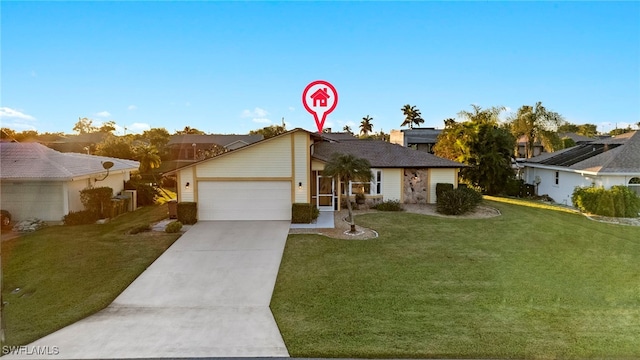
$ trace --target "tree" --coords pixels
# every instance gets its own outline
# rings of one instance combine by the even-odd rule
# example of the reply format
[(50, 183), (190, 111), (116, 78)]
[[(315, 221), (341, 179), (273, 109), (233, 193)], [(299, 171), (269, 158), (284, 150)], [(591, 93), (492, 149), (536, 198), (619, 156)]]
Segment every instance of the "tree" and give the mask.
[(171, 135), (169, 133), (165, 128), (153, 128), (144, 131), (141, 135), (136, 135), (135, 139), (144, 141), (155, 147), (158, 152), (158, 154), (162, 159), (166, 160), (168, 154), (167, 145), (170, 140)]
[(368, 115), (367, 114), (364, 118), (363, 116), (360, 126), (360, 134), (367, 136), (371, 131), (372, 133), (373, 125), (371, 122), (372, 118)]
[(511, 166), (511, 158), (515, 143), (515, 139), (507, 128), (500, 126), (498, 116), (505, 109), (501, 107), (493, 107), (485, 110), (476, 105), (472, 105), (473, 111), (461, 111), (458, 115), (466, 121), (457, 122), (453, 119), (445, 119), (445, 128), (439, 136), (437, 143), (434, 147), (435, 155), (464, 163), (469, 166), (460, 171), (462, 178), (475, 186), (479, 187), (488, 194), (497, 194), (505, 188), (508, 180), (514, 176)]
[(85, 134), (95, 132), (99, 129), (97, 127), (93, 125), (93, 120), (90, 119), (85, 117), (86, 118), (79, 118), (78, 122), (76, 122), (72, 130), (77, 132), (80, 134)]
[(352, 134), (352, 130), (350, 126), (349, 125), (345, 125), (343, 128), (343, 131), (347, 132), (351, 134)]
[(135, 160), (136, 156), (133, 150), (132, 151), (131, 137), (119, 137), (109, 134), (103, 141), (97, 144), (96, 149), (96, 154), (98, 155), (117, 158)]
[[(351, 181), (359, 181), (364, 182), (371, 181), (372, 176), (369, 161), (365, 159), (359, 158), (349, 154), (334, 153), (327, 164), (326, 164), (322, 174), (329, 177), (337, 178), (340, 182), (345, 184), (348, 187)], [(351, 228), (351, 232), (355, 234), (355, 224), (350, 199), (347, 199), (347, 206)]]
[(228, 149), (220, 145), (216, 144), (212, 144), (211, 147), (205, 150), (198, 150), (196, 156), (197, 160), (202, 160), (214, 157), (224, 153), (228, 151)]
[(424, 123), (424, 119), (421, 116), (421, 112), (416, 106), (412, 106), (406, 103), (401, 109), (405, 117), (405, 118), (401, 126), (407, 126), (412, 129), (414, 124), (417, 126), (420, 126), (420, 124)]
[(515, 117), (511, 119), (512, 134), (516, 137), (524, 136), (526, 144), (525, 147), (525, 153), (527, 158), (533, 157), (534, 146), (535, 142), (540, 142), (546, 151), (554, 151), (560, 147), (560, 140), (556, 132), (559, 126), (563, 125), (564, 121), (560, 114), (548, 110), (543, 106), (541, 102), (537, 102), (534, 107), (525, 105), (519, 108)]
[(195, 128), (191, 128), (190, 126), (185, 126), (183, 130), (176, 130), (175, 135), (195, 134), (196, 135), (204, 135), (207, 134), (203, 131), (199, 130)]
[(140, 174), (146, 174), (159, 167), (161, 163), (161, 159), (159, 155), (158, 150), (152, 145), (143, 144), (136, 147), (134, 156), (136, 160), (140, 163), (139, 170)]
[(262, 135), (266, 139), (271, 138), (284, 133), (287, 131), (285, 126), (284, 121), (283, 121), (282, 125), (273, 125), (265, 127), (261, 129), (249, 131), (251, 135)]
[(108, 121), (104, 123), (103, 123), (99, 129), (97, 129), (98, 132), (107, 133), (111, 133), (116, 130), (115, 123), (114, 121)]
[(583, 124), (579, 125), (568, 123), (563, 123), (562, 125), (558, 126), (557, 131), (559, 133), (575, 133), (582, 136), (589, 137), (594, 137), (597, 133), (597, 126), (593, 124)]

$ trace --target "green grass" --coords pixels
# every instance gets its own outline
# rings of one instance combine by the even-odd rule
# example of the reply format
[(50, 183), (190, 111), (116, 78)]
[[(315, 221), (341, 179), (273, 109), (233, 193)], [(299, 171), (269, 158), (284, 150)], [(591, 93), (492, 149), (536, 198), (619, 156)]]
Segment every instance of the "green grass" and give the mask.
[[(178, 238), (178, 234), (152, 233), (142, 233), (135, 235), (128, 235), (129, 230), (167, 217), (167, 205), (142, 208), (134, 212), (121, 215), (109, 223), (101, 225), (53, 226), (2, 243), (3, 289), (3, 298), (6, 303), (3, 315), (6, 332), (6, 344), (11, 345), (23, 345), (103, 309), (110, 303), (143, 271)], [(12, 293), (15, 288), (20, 288), (20, 292)]]
[(481, 358), (639, 358), (640, 352), (640, 228), (594, 222), (578, 214), (486, 200), (487, 205), (498, 208), (504, 215), (489, 219), (451, 219), (404, 213), (376, 213), (358, 216), (357, 223), (378, 230), (381, 238), (367, 241), (335, 240), (316, 235), (289, 235), (271, 306), (291, 357)]

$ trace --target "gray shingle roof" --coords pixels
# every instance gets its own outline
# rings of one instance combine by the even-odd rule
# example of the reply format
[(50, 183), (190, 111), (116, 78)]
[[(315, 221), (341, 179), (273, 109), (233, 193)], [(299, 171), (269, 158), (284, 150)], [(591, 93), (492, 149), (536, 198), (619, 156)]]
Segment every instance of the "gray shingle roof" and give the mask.
[(0, 143), (0, 180), (28, 180), (51, 181), (64, 181), (81, 177), (98, 175), (106, 173), (101, 162), (110, 161), (115, 164), (109, 171), (130, 170), (137, 170), (140, 164), (136, 161), (74, 153), (61, 153), (38, 143)]
[(551, 153), (547, 153), (527, 160), (526, 163), (541, 164), (555, 166), (564, 166), (570, 169), (581, 170), (603, 173), (640, 173), (640, 131), (636, 131), (609, 138), (598, 140), (598, 139), (586, 144)]
[(321, 133), (322, 137), (326, 138), (333, 141), (347, 141), (360, 140), (352, 134), (348, 132), (332, 132), (330, 133)]
[(216, 144), (225, 147), (232, 143), (239, 141), (242, 141), (248, 144), (254, 143), (263, 139), (263, 135), (225, 135), (227, 134), (219, 135), (214, 134), (210, 135), (184, 134), (182, 135), (172, 135), (168, 144), (169, 146), (174, 145), (181, 145), (185, 144), (191, 146), (191, 144)]
[(332, 143), (326, 142), (319, 142), (314, 145), (314, 152), (312, 157), (322, 161), (329, 161), (333, 153), (341, 153), (350, 154), (368, 160), (372, 167), (381, 168), (456, 168), (465, 167), (465, 165), (424, 152), (418, 151), (395, 144), (377, 140), (360, 140), (358, 141), (349, 141)]

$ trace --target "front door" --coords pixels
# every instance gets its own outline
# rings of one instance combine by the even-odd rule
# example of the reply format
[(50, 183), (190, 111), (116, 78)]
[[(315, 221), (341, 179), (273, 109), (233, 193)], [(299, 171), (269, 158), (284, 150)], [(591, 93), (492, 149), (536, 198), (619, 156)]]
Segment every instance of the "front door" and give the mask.
[(318, 175), (316, 185), (317, 183), (317, 199), (318, 209), (321, 211), (334, 211), (334, 201), (335, 185), (332, 177), (328, 177), (320, 175)]

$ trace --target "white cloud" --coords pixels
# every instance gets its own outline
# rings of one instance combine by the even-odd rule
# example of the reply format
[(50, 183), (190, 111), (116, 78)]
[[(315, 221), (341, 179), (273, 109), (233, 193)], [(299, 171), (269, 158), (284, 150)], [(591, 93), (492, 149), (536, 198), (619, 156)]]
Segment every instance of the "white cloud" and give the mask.
[(241, 116), (245, 118), (265, 118), (269, 113), (269, 112), (261, 108), (257, 107), (253, 110), (249, 110), (247, 109), (243, 110)]
[(96, 116), (106, 118), (111, 116), (111, 114), (107, 111), (103, 111), (95, 114)]
[(289, 111), (291, 112), (295, 111), (295, 108), (290, 106), (289, 108), (288, 106)]
[(269, 124), (271, 124), (272, 123), (270, 119), (264, 118), (253, 118), (252, 121), (256, 123)]
[(152, 128), (151, 127), (149, 124), (145, 123), (133, 123), (127, 127), (128, 131), (136, 133), (141, 133)]
[(20, 119), (23, 120), (36, 120), (33, 116), (26, 114), (18, 110), (7, 107), (0, 107), (0, 118)]
[(135, 105), (130, 105), (126, 108), (131, 111), (136, 110), (137, 110), (137, 106)]

